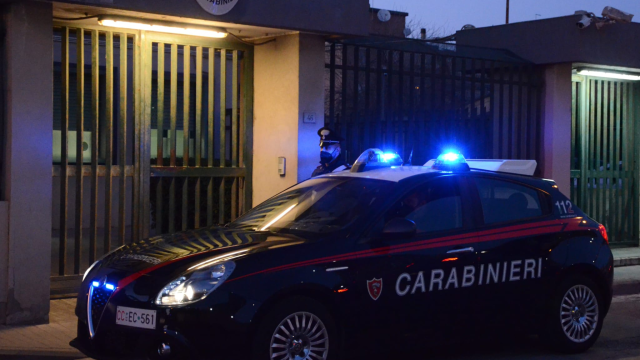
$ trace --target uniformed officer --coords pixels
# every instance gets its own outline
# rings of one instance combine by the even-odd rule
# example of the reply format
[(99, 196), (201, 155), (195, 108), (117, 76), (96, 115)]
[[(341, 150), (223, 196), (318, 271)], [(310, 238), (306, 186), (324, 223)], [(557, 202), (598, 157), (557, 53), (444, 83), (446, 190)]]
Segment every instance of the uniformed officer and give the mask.
[(347, 169), (350, 168), (347, 164), (341, 151), (340, 142), (344, 139), (331, 129), (327, 127), (323, 127), (318, 130), (318, 134), (320, 138), (320, 165), (316, 168), (312, 174), (312, 177), (318, 176), (324, 174)]

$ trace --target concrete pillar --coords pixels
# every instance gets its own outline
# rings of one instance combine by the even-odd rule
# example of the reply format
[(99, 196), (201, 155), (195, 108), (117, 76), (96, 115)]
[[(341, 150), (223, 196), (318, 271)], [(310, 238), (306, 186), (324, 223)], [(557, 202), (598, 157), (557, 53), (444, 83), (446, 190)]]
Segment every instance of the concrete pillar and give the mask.
[(543, 150), (542, 177), (554, 179), (563, 195), (570, 196), (571, 145), (571, 130), (572, 112), (571, 108), (572, 96), (571, 86), (572, 78), (572, 68), (571, 63), (546, 66), (544, 71), (545, 83), (543, 98)]
[(53, 61), (53, 44), (52, 3), (24, 1), (7, 5), (4, 16), (6, 32), (5, 43), (5, 118), (6, 153), (4, 157), (6, 182), (4, 198), (8, 204), (6, 217), (8, 234), (4, 243), (0, 243), (0, 251), (9, 254), (0, 266), (7, 269), (0, 272), (0, 309), (3, 313), (6, 324), (33, 323), (48, 323), (51, 261), (52, 177)]
[[(309, 177), (319, 162), (319, 154), (317, 130), (324, 125), (324, 40), (320, 36), (296, 34), (276, 38), (275, 42), (255, 47), (254, 88), (254, 101), (253, 202), (254, 206), (283, 190)], [(278, 173), (278, 157), (286, 157), (286, 174), (282, 177)], [(302, 116), (306, 113), (314, 115), (315, 123), (305, 123)]]

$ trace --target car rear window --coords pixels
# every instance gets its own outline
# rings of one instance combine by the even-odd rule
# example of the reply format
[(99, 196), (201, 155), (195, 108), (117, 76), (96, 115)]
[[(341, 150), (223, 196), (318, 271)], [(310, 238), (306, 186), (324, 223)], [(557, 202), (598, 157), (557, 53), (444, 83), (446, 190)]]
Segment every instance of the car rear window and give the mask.
[(484, 217), (484, 223), (489, 224), (516, 221), (529, 218), (538, 217), (544, 215), (548, 212), (547, 207), (541, 205), (540, 198), (540, 192), (536, 190), (526, 186), (511, 182), (485, 178), (476, 178), (475, 181), (480, 198)]

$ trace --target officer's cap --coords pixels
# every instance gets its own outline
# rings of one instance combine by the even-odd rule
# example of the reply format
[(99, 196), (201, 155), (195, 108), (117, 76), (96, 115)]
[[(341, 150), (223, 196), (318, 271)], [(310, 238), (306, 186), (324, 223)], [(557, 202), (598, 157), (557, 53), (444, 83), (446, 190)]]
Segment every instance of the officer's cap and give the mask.
[(327, 145), (336, 144), (344, 140), (344, 139), (331, 129), (327, 127), (323, 127), (318, 130), (318, 134), (320, 138), (320, 147), (326, 146)]

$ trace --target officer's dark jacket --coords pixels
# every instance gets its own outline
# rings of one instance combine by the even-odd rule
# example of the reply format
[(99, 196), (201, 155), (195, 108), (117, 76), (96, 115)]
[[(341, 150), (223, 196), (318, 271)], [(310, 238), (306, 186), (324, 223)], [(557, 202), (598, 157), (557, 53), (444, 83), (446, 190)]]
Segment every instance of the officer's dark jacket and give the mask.
[(333, 172), (337, 168), (344, 165), (348, 170), (349, 166), (344, 159), (344, 154), (340, 154), (332, 161), (326, 165), (322, 163), (313, 171), (311, 177), (315, 177), (321, 175)]

